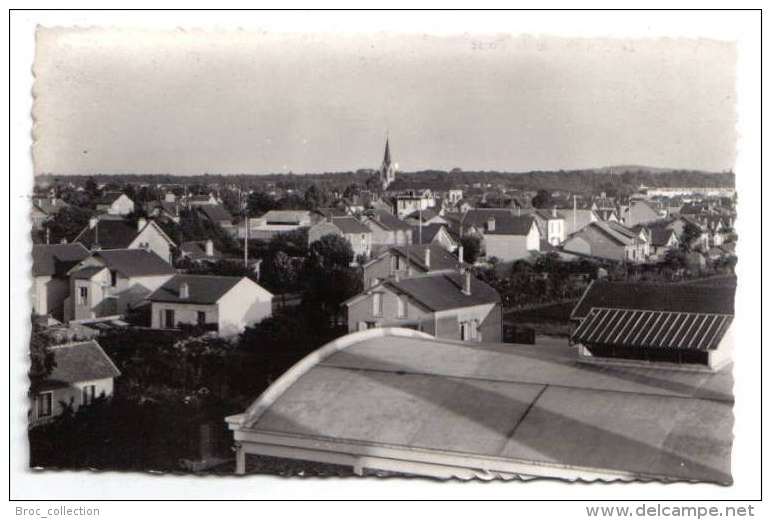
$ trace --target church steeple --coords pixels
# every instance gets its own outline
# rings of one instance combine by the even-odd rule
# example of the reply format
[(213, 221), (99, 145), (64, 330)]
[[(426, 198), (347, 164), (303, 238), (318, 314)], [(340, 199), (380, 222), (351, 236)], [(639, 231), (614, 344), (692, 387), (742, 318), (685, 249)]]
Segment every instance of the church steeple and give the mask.
[(383, 190), (386, 190), (391, 183), (395, 180), (396, 166), (392, 161), (391, 156), (389, 139), (387, 137), (385, 146), (384, 159), (379, 171), (380, 179)]

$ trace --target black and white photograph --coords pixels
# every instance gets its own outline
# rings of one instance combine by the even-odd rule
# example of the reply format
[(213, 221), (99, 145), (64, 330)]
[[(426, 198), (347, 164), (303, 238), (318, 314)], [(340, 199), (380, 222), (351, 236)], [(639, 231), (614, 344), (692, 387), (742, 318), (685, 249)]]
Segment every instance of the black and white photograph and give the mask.
[(27, 284), (18, 292), (23, 324), (13, 343), (12, 378), (24, 378), (22, 433), (25, 481), (80, 474), (94, 482), (163, 475), (164, 486), (176, 479), (220, 488), (303, 483), (385, 486), (402, 483), (466, 490), (487, 481), (514, 500), (545, 483), (567, 497), (607, 499), (664, 484), (680, 496), (708, 500), (726, 497), (741, 478), (735, 449), (753, 449), (737, 432), (737, 408), (759, 416), (758, 395), (744, 402), (737, 367), (760, 372), (759, 258), (759, 228), (759, 164), (741, 158), (742, 44), (727, 37), (590, 34), (500, 29), (480, 31), (274, 30), (186, 25), (41, 24), (36, 25), (25, 135), (31, 167), (14, 249), (26, 249)]

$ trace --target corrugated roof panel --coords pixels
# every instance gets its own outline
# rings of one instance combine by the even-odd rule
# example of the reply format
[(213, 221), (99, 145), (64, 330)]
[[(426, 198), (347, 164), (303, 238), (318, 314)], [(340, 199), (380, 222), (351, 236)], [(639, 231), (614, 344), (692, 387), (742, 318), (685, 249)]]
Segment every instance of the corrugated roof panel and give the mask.
[(630, 310), (593, 308), (572, 335), (572, 341), (588, 344), (605, 345), (645, 348), (666, 348), (690, 350), (711, 350), (717, 347), (732, 321), (732, 317), (723, 315), (674, 312)]

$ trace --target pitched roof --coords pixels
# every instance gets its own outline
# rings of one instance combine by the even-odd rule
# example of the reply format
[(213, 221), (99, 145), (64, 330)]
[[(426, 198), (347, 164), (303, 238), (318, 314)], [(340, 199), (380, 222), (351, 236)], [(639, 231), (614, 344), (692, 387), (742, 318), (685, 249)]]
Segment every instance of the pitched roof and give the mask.
[(396, 281), (392, 279), (385, 280), (382, 284), (392, 287), (398, 292), (406, 295), (431, 311), (441, 311), (453, 309), (500, 302), (500, 295), (491, 287), (471, 275), (471, 289), (470, 294), (466, 294), (462, 291), (465, 274), (455, 273), (439, 273), (407, 278)]
[(219, 259), (223, 257), (222, 253), (215, 248), (213, 248), (213, 256), (206, 255), (206, 245), (205, 241), (190, 241), (182, 243), (179, 247), (180, 252), (192, 260)]
[(122, 192), (116, 191), (111, 192), (106, 192), (100, 197), (95, 200), (95, 203), (99, 205), (110, 205), (114, 203), (118, 199), (125, 194)]
[(72, 271), (70, 275), (72, 279), (86, 280), (92, 278), (96, 274), (101, 271), (108, 268), (106, 266), (100, 265), (98, 266), (90, 266), (82, 267), (76, 270)]
[[(420, 244), (430, 244), (435, 238), (447, 225), (443, 224), (436, 223), (422, 226), (420, 231), (416, 230), (414, 234), (416, 235), (416, 243), (418, 238), (421, 240)], [(448, 230), (448, 235), (454, 240), (455, 240), (452, 236)]]
[(271, 210), (262, 215), (261, 219), (265, 220), (266, 223), (271, 224), (286, 224), (299, 225), (300, 223), (309, 221), (310, 217), (310, 211), (286, 210)]
[(176, 270), (154, 252), (143, 249), (117, 249), (115, 250), (103, 250), (94, 252), (92, 256), (103, 260), (106, 266), (128, 277), (132, 277), (162, 275), (175, 274)]
[[(485, 234), (500, 235), (527, 235), (529, 232), (534, 222), (534, 218), (530, 215), (516, 215), (516, 210), (502, 209), (470, 209), (462, 218), (462, 224), (464, 228), (472, 225), (479, 229), (483, 229)], [(491, 219), (495, 219), (495, 223), (493, 231), (488, 229), (488, 223)]]
[(207, 205), (199, 206), (197, 209), (201, 212), (210, 220), (214, 222), (218, 222), (225, 221), (229, 222), (233, 220), (233, 216), (222, 206), (218, 204), (214, 205)]
[(595, 222), (592, 222), (588, 227), (598, 230), (620, 245), (631, 245), (639, 243), (641, 240), (635, 232), (615, 222), (599, 221)]
[(333, 217), (332, 222), (338, 228), (345, 234), (368, 234), (372, 232), (368, 227), (353, 217), (345, 216), (347, 217)]
[[(193, 275), (177, 274), (146, 298), (151, 301), (203, 304), (214, 304), (246, 277), (240, 277), (205, 275)], [(180, 288), (183, 283), (187, 284), (189, 296), (185, 298), (180, 298)], [(273, 296), (256, 283), (252, 282), (254, 286), (268, 297)]]
[(86, 342), (72, 343), (49, 347), (49, 351), (54, 355), (55, 366), (45, 380), (42, 388), (49, 388), (63, 386), (79, 382), (111, 378), (121, 375), (119, 370), (96, 341), (92, 340)]
[(97, 244), (104, 249), (122, 249), (127, 248), (139, 233), (136, 224), (129, 220), (125, 219), (99, 219), (96, 225), (92, 228), (88, 226), (78, 235), (74, 241), (83, 244), (86, 248), (90, 248)]
[[(424, 271), (436, 271), (441, 270), (456, 269), (462, 264), (455, 255), (449, 252), (442, 246), (438, 244), (413, 244), (411, 245), (391, 246), (387, 252), (383, 253), (380, 257), (391, 254), (396, 253), (408, 259)], [(425, 265), (425, 256), (427, 248), (430, 251), (429, 256), (429, 265)]]
[(658, 228), (658, 227), (650, 229), (651, 245), (658, 247), (666, 246), (668, 243), (672, 235), (675, 234), (674, 230), (669, 228)]
[(390, 230), (410, 230), (414, 228), (391, 213), (381, 209), (379, 210), (375, 210), (371, 212), (372, 221), (376, 223), (385, 229)]
[(48, 215), (52, 215), (57, 213), (64, 208), (69, 207), (69, 204), (61, 199), (38, 198), (40, 199), (33, 199), (32, 204), (36, 206), (39, 210)]
[(37, 244), (33, 245), (32, 254), (32, 272), (33, 276), (51, 276), (58, 275), (63, 276), (80, 261), (89, 256), (90, 252), (80, 243), (74, 243), (72, 244), (55, 244), (45, 245)]
[(734, 316), (734, 299), (735, 287), (706, 287), (687, 284), (654, 284), (593, 281), (571, 313), (571, 319), (585, 318), (593, 308), (623, 309), (729, 315)]

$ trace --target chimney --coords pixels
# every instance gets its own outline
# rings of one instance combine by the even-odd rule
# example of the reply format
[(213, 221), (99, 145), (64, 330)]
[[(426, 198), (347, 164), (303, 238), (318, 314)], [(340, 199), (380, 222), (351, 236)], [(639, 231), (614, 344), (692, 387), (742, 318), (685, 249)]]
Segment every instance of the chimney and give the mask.
[(97, 217), (93, 217), (89, 219), (89, 229), (93, 229), (97, 226), (98, 220), (98, 218)]
[(210, 257), (214, 256), (214, 249), (213, 242), (210, 238), (205, 241), (205, 254)]
[(182, 299), (188, 299), (189, 297), (189, 288), (188, 283), (184, 282), (180, 285), (179, 290), (179, 298)]
[(487, 221), (487, 230), (490, 231), (495, 231), (495, 223), (496, 225), (495, 218), (493, 217), (489, 217)]
[(143, 217), (139, 217), (137, 221), (137, 231), (141, 231), (147, 224), (147, 219)]
[(464, 260), (464, 249), (463, 245), (459, 245), (458, 248), (458, 258), (459, 262), (463, 262)]
[(604, 198), (602, 199), (606, 198), (606, 192), (602, 191), (600, 196), (602, 197), (600, 198)]
[(471, 272), (467, 269), (463, 274), (463, 287), (462, 292), (467, 295), (471, 295)]
[(557, 209), (556, 204), (553, 208), (552, 215), (553, 218), (557, 218)]
[(431, 252), (429, 247), (426, 247), (424, 254), (424, 263), (426, 266), (426, 267), (430, 268), (430, 252)]

